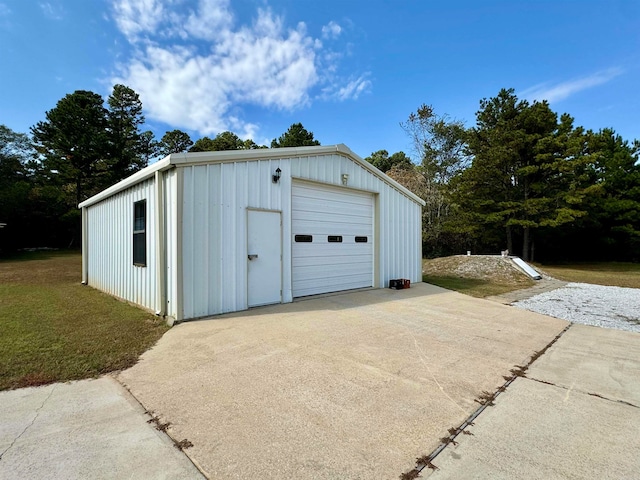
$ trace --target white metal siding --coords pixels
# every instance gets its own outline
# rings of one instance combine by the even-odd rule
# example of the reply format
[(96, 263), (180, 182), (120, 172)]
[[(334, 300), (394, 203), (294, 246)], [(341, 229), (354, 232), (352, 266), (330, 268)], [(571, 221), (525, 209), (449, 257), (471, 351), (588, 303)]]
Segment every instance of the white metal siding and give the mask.
[[(373, 240), (374, 203), (372, 194), (343, 188), (329, 187), (317, 183), (301, 182), (293, 182), (292, 189), (292, 281), (293, 296), (297, 297), (372, 286), (374, 281), (373, 276)], [(311, 235), (312, 242), (295, 242), (296, 235)], [(341, 236), (341, 242), (328, 242), (328, 236)], [(355, 243), (355, 236), (364, 237), (368, 240), (363, 243)]]
[(348, 187), (378, 193), (376, 203), (377, 258), (378, 266), (376, 273), (377, 287), (387, 287), (390, 279), (399, 278), (409, 279), (413, 283), (422, 281), (421, 206), (387, 183), (348, 158), (340, 155), (324, 155), (316, 157), (305, 157), (294, 160), (291, 164), (290, 175), (296, 178), (305, 179), (340, 186), (342, 173), (349, 174)]
[[(156, 310), (156, 283), (157, 273), (156, 269), (155, 234), (155, 191), (154, 180), (147, 180), (87, 208), (87, 215), (88, 253), (88, 284), (107, 293), (132, 302), (152, 310)], [(146, 199), (146, 227), (147, 267), (133, 266), (133, 218), (134, 202)]]
[[(222, 155), (217, 163), (214, 155), (209, 164), (205, 155), (168, 157), (154, 171), (152, 166), (83, 203), (86, 237), (83, 241), (83, 257), (89, 285), (152, 310), (157, 310), (157, 285), (156, 226), (156, 195), (154, 181), (149, 175), (159, 169), (176, 168), (163, 171), (166, 263), (167, 313), (175, 318), (184, 319), (247, 309), (246, 209), (250, 208), (282, 211), (282, 302), (292, 302), (292, 186), (294, 181), (300, 180), (344, 190), (358, 190), (371, 193), (374, 203), (373, 236), (374, 276), (373, 286), (386, 287), (391, 278), (408, 278), (413, 282), (421, 282), (421, 206), (413, 199), (344, 153), (331, 153), (326, 147), (317, 147), (324, 150), (313, 156), (308, 156), (309, 149), (301, 149), (300, 157), (292, 150), (281, 152), (294, 156), (279, 158), (270, 150), (266, 159), (255, 158), (261, 153), (253, 151), (247, 161), (240, 154), (235, 162)], [(134, 267), (132, 259), (133, 219), (133, 202), (147, 200), (147, 267)], [(283, 171), (280, 182), (275, 184), (270, 180), (277, 167)], [(348, 187), (342, 185), (342, 174), (348, 174)], [(192, 164), (201, 157), (202, 164)]]
[[(283, 161), (274, 160), (188, 166), (183, 168), (183, 238), (182, 247), (183, 263), (184, 319), (247, 309), (246, 207), (278, 211), (281, 207), (284, 184), (272, 184), (271, 177), (276, 168), (282, 168)], [(290, 285), (290, 267), (282, 270), (284, 283)], [(283, 258), (290, 258), (289, 249), (283, 246)]]
[[(348, 188), (375, 193), (374, 256), (378, 256), (376, 263), (374, 286), (386, 287), (391, 278), (407, 278), (414, 282), (421, 282), (421, 206), (349, 158), (339, 154), (179, 166), (182, 171), (183, 200), (178, 209), (182, 216), (182, 232), (183, 316), (186, 319), (247, 309), (246, 208), (282, 211), (283, 261), (283, 302), (292, 302), (292, 184), (295, 179), (307, 180), (342, 188), (342, 173), (349, 174)], [(270, 180), (277, 167), (282, 170), (280, 182), (275, 184)]]

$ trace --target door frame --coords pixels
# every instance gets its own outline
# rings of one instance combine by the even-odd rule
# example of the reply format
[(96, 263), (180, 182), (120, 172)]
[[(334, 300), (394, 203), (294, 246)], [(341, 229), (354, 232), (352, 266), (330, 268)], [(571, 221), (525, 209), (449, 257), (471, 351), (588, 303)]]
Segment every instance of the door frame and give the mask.
[(281, 210), (269, 209), (250, 207), (246, 207), (245, 222), (245, 234), (244, 257), (246, 264), (246, 281), (245, 285), (246, 299), (246, 303), (247, 309), (252, 308), (256, 308), (262, 306), (268, 305), (270, 304), (251, 306), (249, 304), (249, 262), (247, 261), (249, 237), (249, 212), (252, 211), (259, 212), (278, 213), (280, 217), (280, 224), (279, 228), (280, 234), (280, 291), (279, 302), (275, 302), (270, 305), (283, 303), (283, 222), (283, 214)]

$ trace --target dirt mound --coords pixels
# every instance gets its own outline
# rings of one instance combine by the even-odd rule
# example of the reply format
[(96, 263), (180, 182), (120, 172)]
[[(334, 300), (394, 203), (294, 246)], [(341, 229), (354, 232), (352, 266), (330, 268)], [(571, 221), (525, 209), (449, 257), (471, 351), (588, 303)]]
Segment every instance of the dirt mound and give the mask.
[(528, 276), (516, 268), (511, 260), (497, 255), (455, 255), (457, 256), (444, 257), (432, 259), (427, 259), (423, 261), (423, 274), (428, 275), (437, 276), (456, 277), (491, 281), (497, 283), (528, 286), (531, 282)]

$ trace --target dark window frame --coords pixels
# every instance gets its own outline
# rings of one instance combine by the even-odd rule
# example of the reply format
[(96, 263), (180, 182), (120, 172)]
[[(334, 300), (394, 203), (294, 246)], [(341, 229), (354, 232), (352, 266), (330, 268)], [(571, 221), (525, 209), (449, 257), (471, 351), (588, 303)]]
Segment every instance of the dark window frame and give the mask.
[(343, 241), (343, 237), (340, 235), (329, 235), (327, 238), (328, 243), (342, 243)]
[(355, 243), (368, 243), (368, 237), (366, 236), (355, 236)]
[(147, 202), (145, 198), (144, 200), (134, 202), (133, 207), (133, 236), (132, 240), (133, 260), (133, 266), (147, 267), (147, 249), (146, 238), (147, 216)]
[(299, 243), (312, 243), (313, 241), (313, 237), (314, 236), (310, 235), (298, 234), (300, 235), (294, 235), (294, 242)]

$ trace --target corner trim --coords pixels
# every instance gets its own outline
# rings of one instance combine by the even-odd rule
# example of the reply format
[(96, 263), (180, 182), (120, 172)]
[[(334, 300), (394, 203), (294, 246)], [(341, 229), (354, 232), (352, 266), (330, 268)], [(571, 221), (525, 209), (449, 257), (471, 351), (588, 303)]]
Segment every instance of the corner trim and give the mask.
[(82, 237), (81, 241), (82, 249), (82, 284), (87, 285), (88, 283), (88, 241), (88, 209), (84, 206), (81, 211), (82, 230), (81, 233)]
[(155, 171), (156, 194), (155, 203), (156, 250), (157, 290), (157, 302), (158, 306), (156, 315), (165, 316), (167, 308), (167, 278), (166, 257), (167, 255), (165, 237), (166, 233), (165, 224), (164, 177), (162, 171)]

